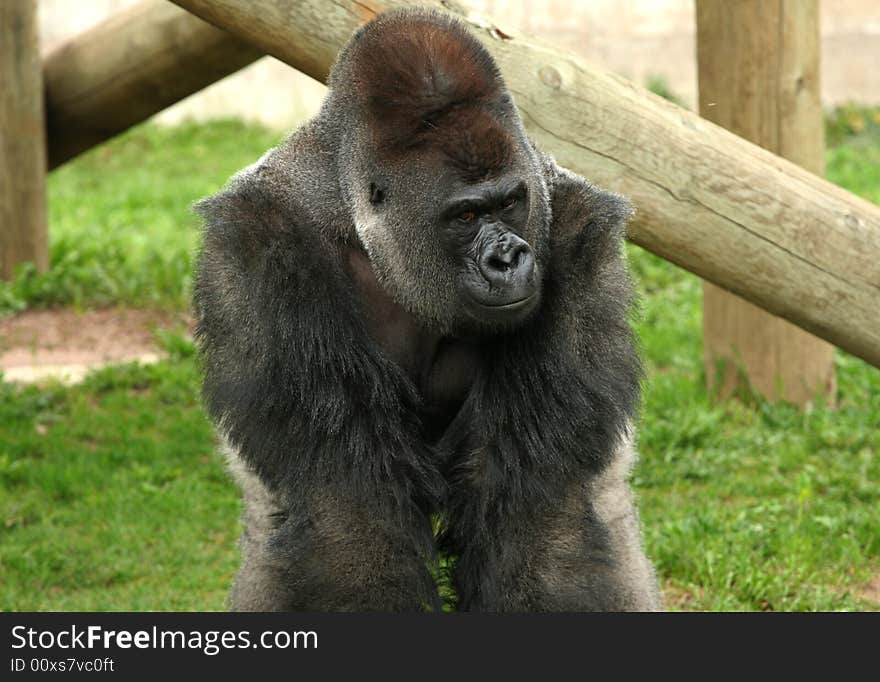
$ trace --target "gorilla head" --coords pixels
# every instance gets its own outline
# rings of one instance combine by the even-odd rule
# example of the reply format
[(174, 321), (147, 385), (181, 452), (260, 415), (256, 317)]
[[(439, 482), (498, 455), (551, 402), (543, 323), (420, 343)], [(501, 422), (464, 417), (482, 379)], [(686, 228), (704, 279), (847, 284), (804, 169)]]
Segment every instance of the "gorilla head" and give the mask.
[(518, 114), (489, 53), (459, 23), (440, 14), (397, 12), (380, 17), (360, 30), (340, 56), (331, 75), (329, 106), (347, 111), (348, 129), (340, 133), (339, 174), (358, 234), (380, 283), (400, 304), (421, 321), (443, 331), (507, 328), (526, 319), (539, 305), (550, 212), (546, 186), (538, 157), (525, 136)]

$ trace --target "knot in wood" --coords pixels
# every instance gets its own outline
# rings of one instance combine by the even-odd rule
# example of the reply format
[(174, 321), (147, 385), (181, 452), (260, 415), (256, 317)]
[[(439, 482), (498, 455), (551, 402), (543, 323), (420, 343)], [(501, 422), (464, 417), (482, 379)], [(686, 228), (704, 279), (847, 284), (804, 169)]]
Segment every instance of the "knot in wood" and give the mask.
[(542, 82), (551, 88), (556, 90), (560, 89), (562, 81), (561, 75), (559, 73), (553, 66), (543, 66), (539, 71), (539, 76)]

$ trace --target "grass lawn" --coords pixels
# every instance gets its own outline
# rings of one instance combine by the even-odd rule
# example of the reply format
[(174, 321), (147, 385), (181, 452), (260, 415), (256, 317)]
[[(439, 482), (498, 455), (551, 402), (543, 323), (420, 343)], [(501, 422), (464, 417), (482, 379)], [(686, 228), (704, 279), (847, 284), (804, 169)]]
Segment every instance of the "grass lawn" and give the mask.
[[(638, 328), (649, 370), (640, 436), (642, 460), (633, 480), (640, 498), (647, 548), (661, 575), (670, 608), (693, 610), (813, 610), (880, 609), (880, 371), (838, 352), (839, 408), (800, 410), (757, 400), (717, 404), (706, 395), (701, 359), (700, 280), (633, 245), (628, 247), (643, 299)], [(151, 367), (124, 366), (101, 370), (77, 387), (18, 388), (0, 382), (0, 610), (220, 610), (237, 563), (238, 495), (213, 450), (213, 436), (198, 399), (199, 380), (192, 345), (182, 337), (165, 335), (169, 359)], [(188, 209), (192, 201), (216, 190), (233, 172), (259, 157), (280, 135), (229, 121), (171, 128), (140, 127), (51, 174), (49, 184), (52, 271), (41, 276), (24, 267), (12, 283), (0, 284), (0, 313), (38, 306), (122, 304), (182, 309), (188, 300), (198, 223)], [(829, 119), (828, 178), (880, 204), (880, 116), (852, 106)]]

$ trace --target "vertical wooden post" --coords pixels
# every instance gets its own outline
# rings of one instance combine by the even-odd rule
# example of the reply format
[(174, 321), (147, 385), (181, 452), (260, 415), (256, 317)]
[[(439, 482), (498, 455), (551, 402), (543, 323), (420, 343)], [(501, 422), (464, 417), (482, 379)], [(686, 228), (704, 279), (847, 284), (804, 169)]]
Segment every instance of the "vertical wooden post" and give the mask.
[[(818, 0), (697, 0), (697, 47), (700, 115), (819, 175), (824, 174), (824, 125), (819, 86), (820, 49)], [(835, 386), (833, 348), (828, 343), (710, 283), (704, 281), (704, 361), (711, 390), (720, 379), (719, 395), (729, 397), (745, 382), (770, 400), (781, 399), (804, 405), (820, 394), (833, 401)]]
[(43, 92), (37, 20), (36, 0), (0, 0), (0, 278), (7, 279), (12, 275), (16, 265), (26, 261), (34, 262), (39, 270), (45, 270), (48, 264), (45, 187), (46, 179), (46, 155)]

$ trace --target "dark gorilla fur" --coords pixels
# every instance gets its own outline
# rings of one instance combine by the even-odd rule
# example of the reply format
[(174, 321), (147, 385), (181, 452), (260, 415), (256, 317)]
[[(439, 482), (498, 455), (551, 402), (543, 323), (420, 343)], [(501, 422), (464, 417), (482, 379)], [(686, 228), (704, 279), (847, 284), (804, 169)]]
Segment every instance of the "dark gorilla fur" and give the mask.
[[(491, 56), (460, 22), (437, 13), (409, 9), (384, 14), (360, 29), (341, 53), (331, 74), (331, 88), (318, 116), (196, 208), (207, 221), (194, 292), (206, 401), (244, 495), (243, 562), (230, 599), (234, 609), (285, 610), (436, 610), (442, 606), (435, 580), (438, 549), (447, 554), (460, 610), (650, 610), (660, 607), (653, 570), (641, 550), (638, 522), (627, 481), (639, 398), (640, 366), (628, 320), (631, 292), (621, 245), (630, 205), (559, 167), (531, 145)], [(540, 279), (540, 305), (525, 321), (493, 324), (465, 317), (457, 300), (455, 261), (437, 245), (433, 207), (447, 186), (486, 182), (507, 172), (526, 179), (529, 207), (519, 235), (532, 246)]]

